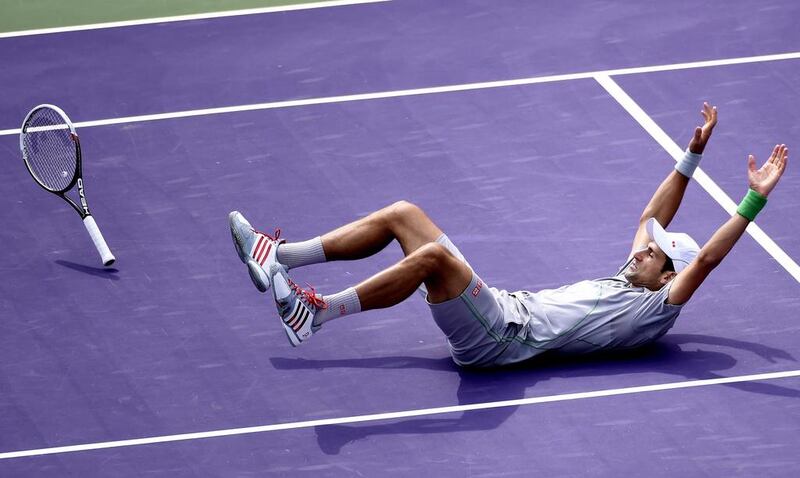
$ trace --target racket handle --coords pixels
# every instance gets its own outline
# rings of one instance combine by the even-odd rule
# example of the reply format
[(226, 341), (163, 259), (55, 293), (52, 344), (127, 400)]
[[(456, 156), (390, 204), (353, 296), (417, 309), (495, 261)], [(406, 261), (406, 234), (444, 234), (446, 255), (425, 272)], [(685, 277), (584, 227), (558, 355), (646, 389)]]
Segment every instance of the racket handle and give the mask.
[(83, 222), (95, 246), (101, 257), (104, 266), (109, 266), (114, 263), (115, 259), (104, 239), (93, 217), (91, 215), (84, 217)]

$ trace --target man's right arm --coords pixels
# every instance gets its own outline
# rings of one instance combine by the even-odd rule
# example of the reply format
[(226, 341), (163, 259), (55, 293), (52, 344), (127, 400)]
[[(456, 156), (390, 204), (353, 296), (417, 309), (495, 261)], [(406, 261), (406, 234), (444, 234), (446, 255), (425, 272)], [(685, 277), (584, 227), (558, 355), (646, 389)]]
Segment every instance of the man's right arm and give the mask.
[[(671, 171), (655, 192), (642, 213), (632, 246), (630, 257), (645, 244), (649, 241), (645, 226), (648, 219), (654, 218), (665, 228), (670, 224), (680, 205), (692, 173), (681, 167), (679, 163), (675, 170)], [(717, 109), (704, 102), (701, 113), (704, 120), (703, 125), (696, 127), (692, 138), (687, 148), (688, 152), (697, 162), (702, 154), (717, 122)], [(678, 172), (679, 167), (683, 172)]]

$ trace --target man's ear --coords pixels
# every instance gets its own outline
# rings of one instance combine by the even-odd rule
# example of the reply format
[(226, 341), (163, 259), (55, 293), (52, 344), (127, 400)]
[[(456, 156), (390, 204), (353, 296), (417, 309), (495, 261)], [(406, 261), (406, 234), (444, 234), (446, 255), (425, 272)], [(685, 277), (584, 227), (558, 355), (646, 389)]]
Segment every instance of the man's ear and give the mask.
[(662, 286), (666, 284), (674, 278), (677, 274), (676, 272), (672, 271), (667, 271), (663, 273), (662, 274), (659, 280), (659, 281)]

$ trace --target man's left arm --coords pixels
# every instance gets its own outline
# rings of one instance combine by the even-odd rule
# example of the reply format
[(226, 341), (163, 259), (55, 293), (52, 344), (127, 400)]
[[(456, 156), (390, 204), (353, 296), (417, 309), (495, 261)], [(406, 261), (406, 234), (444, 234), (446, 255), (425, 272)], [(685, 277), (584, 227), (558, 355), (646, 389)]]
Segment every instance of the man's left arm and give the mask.
[(681, 204), (685, 191), (693, 172), (699, 162), (703, 152), (717, 122), (717, 109), (704, 102), (702, 113), (704, 120), (703, 126), (696, 127), (685, 156), (675, 167), (658, 188), (645, 208), (639, 220), (639, 226), (632, 245), (631, 255), (647, 243), (648, 236), (645, 227), (648, 218), (654, 218), (665, 228), (669, 225)]
[(754, 157), (750, 155), (748, 159), (748, 177), (750, 189), (734, 215), (722, 226), (717, 230), (709, 240), (701, 249), (694, 261), (675, 277), (670, 287), (667, 303), (674, 304), (685, 304), (714, 268), (718, 266), (742, 235), (749, 223), (766, 203), (769, 194), (775, 186), (785, 170), (788, 159), (788, 148), (784, 145), (776, 145), (769, 159), (760, 169), (756, 170)]

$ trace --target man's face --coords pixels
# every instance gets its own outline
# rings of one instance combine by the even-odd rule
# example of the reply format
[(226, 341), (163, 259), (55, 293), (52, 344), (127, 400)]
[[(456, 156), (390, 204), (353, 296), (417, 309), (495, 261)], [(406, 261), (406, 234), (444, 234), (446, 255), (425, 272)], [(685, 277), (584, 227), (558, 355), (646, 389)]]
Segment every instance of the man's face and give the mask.
[(655, 242), (650, 241), (646, 247), (634, 253), (632, 262), (624, 273), (625, 278), (633, 285), (639, 287), (645, 287), (653, 291), (658, 290), (672, 278), (675, 273), (670, 271), (661, 273), (667, 258), (666, 254), (659, 248)]

